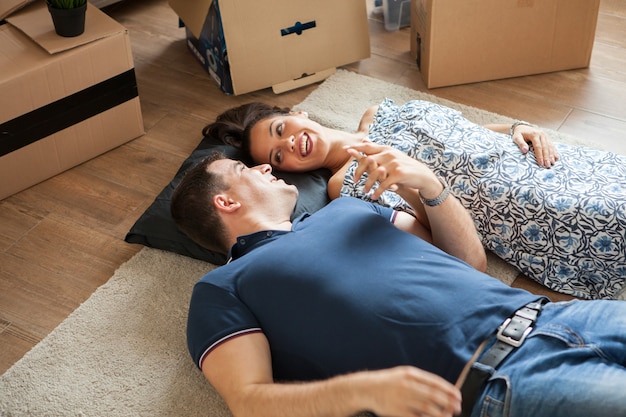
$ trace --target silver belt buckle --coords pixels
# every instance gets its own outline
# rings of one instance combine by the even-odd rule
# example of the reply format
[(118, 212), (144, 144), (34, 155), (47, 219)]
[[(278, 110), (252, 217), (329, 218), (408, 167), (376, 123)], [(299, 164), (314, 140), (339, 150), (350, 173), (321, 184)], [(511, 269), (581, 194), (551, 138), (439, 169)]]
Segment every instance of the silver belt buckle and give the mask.
[(529, 325), (524, 331), (522, 335), (519, 340), (513, 338), (505, 335), (503, 333), (506, 328), (511, 321), (511, 318), (507, 318), (498, 329), (498, 331), (496, 335), (497, 339), (516, 348), (520, 346), (524, 341), (530, 333), (532, 331), (533, 327)]

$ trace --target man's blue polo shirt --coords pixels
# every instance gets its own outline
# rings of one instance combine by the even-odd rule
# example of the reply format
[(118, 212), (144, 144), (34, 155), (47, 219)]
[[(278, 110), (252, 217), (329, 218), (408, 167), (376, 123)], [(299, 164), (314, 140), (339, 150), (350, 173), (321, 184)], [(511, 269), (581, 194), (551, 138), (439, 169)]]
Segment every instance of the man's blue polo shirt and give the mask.
[(198, 367), (211, 349), (230, 338), (250, 332), (262, 331), (269, 341), (275, 379), (280, 380), (315, 380), (355, 371), (379, 369), (409, 364), (437, 374), (453, 383), (480, 343), (492, 333), (502, 321), (520, 307), (539, 298), (523, 290), (512, 288), (458, 260), (419, 238), (397, 229), (390, 221), (393, 210), (347, 197), (335, 200), (313, 215), (305, 215), (295, 221), (291, 231), (263, 231), (239, 238), (232, 250), (233, 261), (209, 273), (196, 284), (191, 299), (187, 330), (189, 350)]

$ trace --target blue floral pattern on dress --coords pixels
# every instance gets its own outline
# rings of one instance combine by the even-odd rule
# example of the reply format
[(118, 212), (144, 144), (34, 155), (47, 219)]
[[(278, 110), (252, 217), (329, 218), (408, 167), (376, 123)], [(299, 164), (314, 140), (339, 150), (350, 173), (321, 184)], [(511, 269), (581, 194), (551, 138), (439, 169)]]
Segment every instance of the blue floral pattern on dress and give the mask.
[[(425, 163), (449, 183), (455, 195), (472, 215), (483, 244), (487, 248), (531, 278), (555, 291), (589, 299), (614, 298), (623, 286), (626, 278), (626, 156), (584, 147), (556, 144), (560, 159), (554, 167), (547, 169), (538, 166), (532, 151), (524, 156), (508, 135), (494, 132), (468, 121), (456, 110), (430, 102), (412, 101), (398, 107), (392, 100), (385, 100), (380, 106), (369, 131), (369, 141), (394, 147)], [(370, 200), (362, 191), (366, 177), (354, 184), (353, 175), (357, 164), (355, 160), (347, 171), (341, 194)], [(407, 203), (395, 193), (386, 190), (379, 200), (379, 204), (411, 212)]]

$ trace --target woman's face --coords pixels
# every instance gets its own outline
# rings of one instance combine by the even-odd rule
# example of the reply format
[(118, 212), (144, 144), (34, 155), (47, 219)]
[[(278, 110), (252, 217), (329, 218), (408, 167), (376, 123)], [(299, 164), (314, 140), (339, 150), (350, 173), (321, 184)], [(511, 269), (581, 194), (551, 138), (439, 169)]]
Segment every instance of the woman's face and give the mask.
[(250, 150), (252, 158), (258, 163), (268, 163), (278, 170), (293, 172), (303, 172), (322, 168), (327, 155), (329, 146), (321, 136), (323, 129), (321, 125), (309, 119), (306, 114), (299, 112), (269, 117), (258, 122), (250, 131)]

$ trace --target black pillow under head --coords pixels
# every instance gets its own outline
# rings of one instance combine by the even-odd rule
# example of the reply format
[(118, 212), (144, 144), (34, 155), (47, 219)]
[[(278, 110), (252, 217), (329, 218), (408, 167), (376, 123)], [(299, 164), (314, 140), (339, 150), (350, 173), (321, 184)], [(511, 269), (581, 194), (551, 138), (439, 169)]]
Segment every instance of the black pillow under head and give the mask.
[[(217, 265), (223, 265), (226, 261), (226, 256), (222, 254), (208, 250), (196, 244), (176, 227), (170, 213), (170, 198), (175, 188), (188, 170), (214, 151), (220, 151), (230, 158), (243, 161), (249, 166), (253, 165), (241, 150), (224, 144), (216, 139), (205, 137), (191, 154), (183, 163), (172, 180), (160, 193), (154, 201), (130, 229), (125, 238), (125, 242), (140, 244), (150, 247), (172, 252), (208, 262)], [(330, 174), (327, 170), (322, 169), (309, 173), (303, 174), (279, 172), (273, 172), (277, 177), (297, 186), (299, 191), (299, 197), (291, 218), (293, 219), (305, 212), (315, 212), (328, 203), (327, 184)]]

